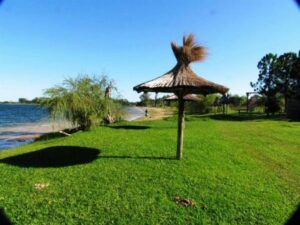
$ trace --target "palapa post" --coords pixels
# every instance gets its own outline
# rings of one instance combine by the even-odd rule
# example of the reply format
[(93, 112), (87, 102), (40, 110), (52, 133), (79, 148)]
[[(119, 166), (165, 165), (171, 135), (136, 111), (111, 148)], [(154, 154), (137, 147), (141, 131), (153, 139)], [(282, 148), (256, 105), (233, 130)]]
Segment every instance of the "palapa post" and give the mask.
[(179, 97), (175, 95), (173, 95), (163, 100), (166, 101), (178, 101), (178, 129), (177, 136), (178, 134), (177, 143), (177, 159), (181, 159), (182, 157), (183, 139), (184, 121), (184, 103), (187, 101), (193, 101), (195, 102), (200, 101), (200, 98), (195, 95), (191, 94), (187, 94), (187, 95)]
[(206, 52), (204, 47), (196, 44), (194, 37), (192, 34), (183, 37), (183, 46), (177, 46), (173, 41), (171, 44), (172, 49), (175, 56), (177, 60), (177, 63), (173, 69), (161, 76), (157, 78), (147, 82), (141, 84), (134, 87), (133, 89), (138, 92), (146, 91), (149, 92), (161, 92), (174, 93), (178, 98), (178, 123), (177, 146), (177, 159), (182, 159), (183, 140), (184, 118), (184, 97), (189, 94), (201, 94), (205, 95), (213, 93), (220, 93), (225, 94), (229, 90), (227, 87), (208, 81), (203, 78), (196, 75), (189, 66), (190, 62), (201, 61), (205, 58)]
[(178, 160), (180, 160), (182, 157), (183, 143), (183, 139), (184, 121), (184, 102), (182, 94), (179, 94), (178, 97), (178, 122), (177, 139), (177, 153), (176, 155)]

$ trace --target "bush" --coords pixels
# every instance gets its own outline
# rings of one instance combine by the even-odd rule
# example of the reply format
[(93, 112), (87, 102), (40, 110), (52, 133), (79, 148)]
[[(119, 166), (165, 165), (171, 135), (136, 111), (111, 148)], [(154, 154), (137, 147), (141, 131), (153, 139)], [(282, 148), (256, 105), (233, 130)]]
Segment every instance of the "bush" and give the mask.
[(272, 97), (266, 98), (265, 106), (265, 110), (268, 115), (271, 113), (272, 114), (273, 114), (280, 111), (281, 110), (280, 103), (280, 98), (277, 96), (270, 96)]
[(121, 110), (117, 107), (117, 103), (105, 96), (105, 90), (109, 84), (108, 78), (104, 76), (99, 78), (86, 75), (75, 78), (69, 78), (64, 80), (62, 84), (46, 90), (44, 94), (46, 98), (41, 101), (40, 103), (49, 109), (51, 113), (51, 117), (54, 119), (60, 118), (64, 118), (72, 122), (74, 125), (79, 126), (79, 129), (86, 130), (90, 129), (94, 125), (99, 125), (108, 117), (113, 117)]
[(187, 113), (194, 114), (203, 114), (212, 112), (214, 104), (217, 98), (219, 98), (221, 97), (217, 94), (211, 94), (206, 96), (200, 95), (197, 96), (200, 98), (200, 101), (196, 102), (187, 102), (186, 105), (186, 109)]

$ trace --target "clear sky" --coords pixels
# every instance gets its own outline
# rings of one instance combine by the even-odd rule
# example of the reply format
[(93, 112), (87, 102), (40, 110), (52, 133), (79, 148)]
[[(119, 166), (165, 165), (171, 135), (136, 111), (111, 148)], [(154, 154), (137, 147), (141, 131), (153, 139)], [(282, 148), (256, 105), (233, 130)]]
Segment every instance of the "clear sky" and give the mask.
[(199, 75), (209, 80), (228, 86), (231, 94), (243, 94), (251, 89), (249, 83), (257, 79), (257, 63), (265, 54), (270, 52), (280, 54), (290, 51), (298, 52), (300, 48), (300, 9), (293, 0), (168, 0), (70, 0), (66, 1), (58, 0), (43, 1), (39, 0), (3, 0), (0, 6), (0, 101), (7, 100), (17, 100), (20, 96), (30, 99), (43, 94), (43, 90), (56, 84), (61, 83), (64, 78), (81, 74), (100, 74), (104, 72), (114, 79), (119, 90), (123, 97), (132, 100), (138, 100), (139, 95), (132, 90), (133, 86), (163, 74), (173, 67), (176, 62), (170, 47), (170, 40), (181, 44), (182, 36), (191, 32), (195, 34), (199, 42), (207, 47), (209, 54), (206, 60), (201, 63), (193, 64), (194, 71)]

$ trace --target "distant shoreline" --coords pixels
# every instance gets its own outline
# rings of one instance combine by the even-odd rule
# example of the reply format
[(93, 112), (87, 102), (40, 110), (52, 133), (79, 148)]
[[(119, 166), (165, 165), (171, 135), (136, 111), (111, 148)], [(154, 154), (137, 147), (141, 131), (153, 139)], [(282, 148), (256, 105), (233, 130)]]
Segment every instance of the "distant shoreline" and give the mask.
[(26, 103), (12, 102), (0, 102), (0, 105), (41, 105), (37, 103)]

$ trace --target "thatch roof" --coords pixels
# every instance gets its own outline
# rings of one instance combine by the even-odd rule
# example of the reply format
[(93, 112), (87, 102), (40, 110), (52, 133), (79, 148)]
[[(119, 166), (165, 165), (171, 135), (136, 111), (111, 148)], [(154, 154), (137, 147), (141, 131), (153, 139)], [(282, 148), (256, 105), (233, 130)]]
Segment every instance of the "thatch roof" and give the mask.
[[(201, 99), (195, 95), (191, 94), (187, 94), (189, 95), (185, 95), (183, 98), (184, 101), (200, 101)], [(163, 100), (166, 101), (174, 101), (176, 100), (177, 102), (178, 98), (176, 95), (173, 95), (169, 97)]]
[(180, 93), (184, 95), (192, 93), (204, 94), (204, 95), (212, 93), (220, 93), (224, 94), (229, 90), (227, 87), (208, 81), (203, 78), (196, 75), (192, 70), (189, 65), (191, 62), (203, 60), (206, 54), (205, 48), (196, 44), (193, 35), (188, 35), (183, 38), (183, 46), (178, 46), (172, 42), (171, 45), (174, 54), (177, 60), (177, 63), (173, 69), (163, 75), (152, 80), (138, 85), (133, 88), (136, 92), (172, 92), (176, 94)]

